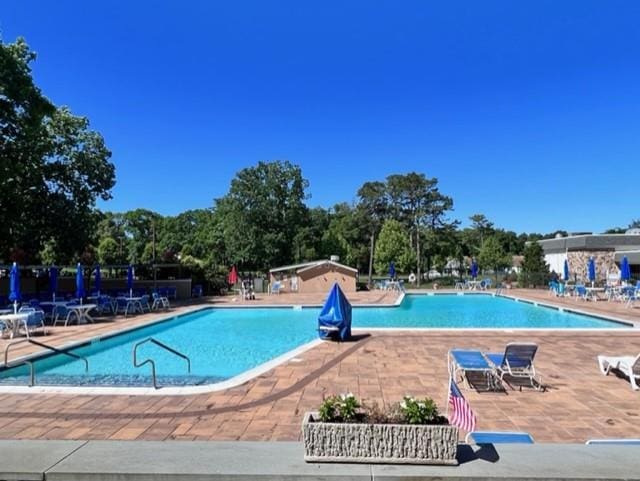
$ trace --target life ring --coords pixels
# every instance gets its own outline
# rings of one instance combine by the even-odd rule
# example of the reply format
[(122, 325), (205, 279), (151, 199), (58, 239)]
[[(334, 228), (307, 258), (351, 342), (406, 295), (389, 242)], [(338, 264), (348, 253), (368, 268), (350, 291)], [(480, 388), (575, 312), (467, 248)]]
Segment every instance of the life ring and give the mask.
[(409, 282), (414, 283), (416, 282), (416, 275), (413, 273), (411, 273), (408, 278)]

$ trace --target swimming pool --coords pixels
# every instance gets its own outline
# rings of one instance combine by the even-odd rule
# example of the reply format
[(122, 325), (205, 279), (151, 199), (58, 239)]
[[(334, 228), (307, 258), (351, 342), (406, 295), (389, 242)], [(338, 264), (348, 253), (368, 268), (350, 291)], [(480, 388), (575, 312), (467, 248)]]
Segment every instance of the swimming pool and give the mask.
[[(86, 373), (84, 362), (58, 354), (35, 358), (36, 385), (77, 386), (151, 386), (150, 365), (135, 368), (132, 361), (132, 351), (135, 344), (151, 336), (190, 357), (191, 373), (187, 372), (186, 361), (152, 344), (143, 344), (138, 351), (138, 359), (153, 358), (156, 364), (158, 384), (162, 386), (183, 386), (206, 385), (228, 380), (316, 339), (317, 308), (292, 309), (294, 308), (210, 308), (105, 338), (93, 340), (68, 351), (88, 359), (89, 369)], [(358, 307), (353, 309), (353, 328), (607, 328), (626, 327), (619, 323), (488, 295), (407, 295), (399, 307)], [(29, 383), (29, 368), (24, 365), (0, 371), (0, 384), (25, 385)]]

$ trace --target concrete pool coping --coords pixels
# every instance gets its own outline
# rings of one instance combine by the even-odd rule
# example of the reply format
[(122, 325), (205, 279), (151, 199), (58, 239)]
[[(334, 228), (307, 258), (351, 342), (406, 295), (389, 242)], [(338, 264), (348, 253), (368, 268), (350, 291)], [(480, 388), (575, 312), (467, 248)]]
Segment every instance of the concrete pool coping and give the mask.
[[(324, 342), (319, 339), (315, 339), (224, 381), (209, 384), (186, 386), (167, 386), (156, 389), (152, 387), (75, 386), (26, 386), (0, 385), (0, 394), (33, 394), (121, 395), (150, 396), (181, 396), (217, 392), (241, 385), (288, 361), (295, 362), (298, 356)], [(493, 331), (502, 333), (519, 332), (603, 332), (635, 330), (640, 323), (594, 314), (576, 309), (570, 309), (541, 302), (490, 292), (468, 292), (442, 291), (440, 292), (412, 292), (408, 295), (425, 296), (455, 295), (460, 296), (482, 296), (499, 297), (540, 307), (587, 316), (621, 324), (626, 327), (558, 328), (494, 328), (490, 327), (482, 328), (380, 327), (369, 327), (353, 328), (354, 332), (370, 331), (375, 332), (489, 332)], [(155, 324), (169, 321), (206, 310), (216, 309), (299, 308), (318, 307), (314, 305), (254, 305), (248, 306), (239, 305), (235, 306), (201, 306), (177, 315), (162, 317), (137, 326), (133, 326), (92, 338), (63, 345), (58, 349), (66, 350), (83, 346), (98, 341), (141, 329)], [(353, 307), (398, 307), (405, 298), (405, 293), (401, 292), (394, 304), (360, 304)], [(14, 364), (40, 357), (43, 353), (37, 352), (10, 361)]]
[(304, 463), (302, 443), (296, 442), (226, 442), (222, 441), (188, 442), (166, 441), (160, 442), (126, 441), (24, 441), (0, 440), (0, 480), (96, 481), (207, 480), (265, 481), (304, 480), (310, 481), (343, 479), (356, 481), (429, 479), (478, 481), (495, 480), (640, 480), (640, 446), (591, 446), (574, 444), (492, 445), (458, 445), (459, 466), (432, 466), (319, 463)]

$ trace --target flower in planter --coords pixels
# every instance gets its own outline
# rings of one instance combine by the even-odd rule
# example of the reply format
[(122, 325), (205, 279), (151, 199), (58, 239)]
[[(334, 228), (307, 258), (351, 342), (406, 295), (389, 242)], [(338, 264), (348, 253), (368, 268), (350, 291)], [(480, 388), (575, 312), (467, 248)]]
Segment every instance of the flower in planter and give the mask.
[(361, 404), (352, 393), (348, 393), (337, 396), (332, 396), (325, 398), (318, 411), (320, 420), (324, 422), (352, 422), (361, 416), (360, 410)]
[(426, 398), (423, 400), (417, 400), (414, 398), (406, 395), (400, 405), (401, 412), (405, 422), (409, 424), (433, 424), (442, 422), (442, 418), (439, 414), (438, 409), (434, 401), (430, 398)]

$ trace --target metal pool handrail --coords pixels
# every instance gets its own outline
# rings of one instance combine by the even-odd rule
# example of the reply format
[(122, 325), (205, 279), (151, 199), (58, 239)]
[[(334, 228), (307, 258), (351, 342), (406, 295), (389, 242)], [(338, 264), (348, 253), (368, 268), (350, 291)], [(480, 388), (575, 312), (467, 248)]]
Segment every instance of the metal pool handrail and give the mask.
[(188, 373), (191, 373), (191, 365), (190, 358), (184, 354), (155, 339), (155, 338), (150, 337), (135, 344), (133, 348), (133, 361), (134, 367), (140, 367), (146, 364), (150, 364), (152, 371), (152, 380), (154, 388), (158, 389), (156, 374), (156, 369), (154, 359), (148, 358), (144, 361), (140, 363), (137, 362), (137, 348), (145, 343), (150, 342), (160, 347), (173, 354), (186, 360)]
[(89, 370), (88, 360), (84, 357), (37, 341), (27, 338), (28, 339), (23, 339), (9, 343), (5, 349), (4, 360), (4, 368), (10, 368), (17, 367), (23, 364), (27, 364), (30, 369), (30, 381), (29, 386), (31, 387), (35, 385), (35, 369), (32, 360), (27, 360), (19, 361), (15, 364), (9, 365), (8, 359), (8, 355), (11, 347), (25, 342), (47, 349), (56, 353), (65, 355), (75, 359), (82, 360), (85, 365), (85, 373)]

